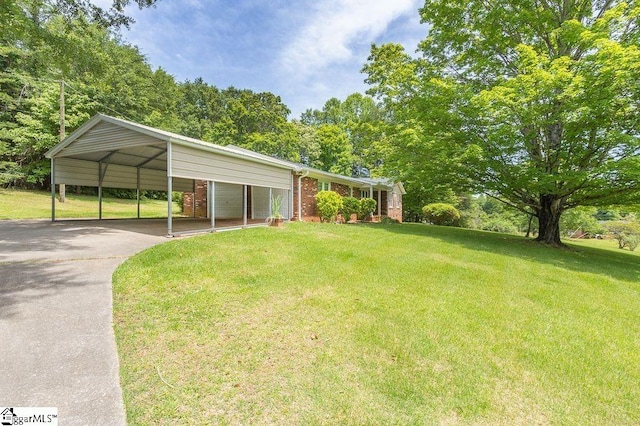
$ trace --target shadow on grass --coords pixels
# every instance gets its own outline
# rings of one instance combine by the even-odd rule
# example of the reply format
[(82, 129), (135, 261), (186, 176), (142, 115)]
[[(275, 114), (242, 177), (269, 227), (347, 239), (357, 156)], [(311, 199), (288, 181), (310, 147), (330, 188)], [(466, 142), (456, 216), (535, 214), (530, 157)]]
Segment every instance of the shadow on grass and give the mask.
[(525, 259), (544, 265), (551, 265), (573, 271), (603, 275), (624, 281), (640, 283), (640, 258), (630, 253), (609, 251), (595, 248), (572, 246), (568, 249), (560, 249), (542, 245), (532, 240), (519, 236), (458, 228), (406, 223), (389, 225), (369, 224), (362, 225), (370, 227), (380, 227), (389, 232), (400, 234), (421, 236), (435, 238), (447, 243), (458, 245), (466, 249), (507, 255)]

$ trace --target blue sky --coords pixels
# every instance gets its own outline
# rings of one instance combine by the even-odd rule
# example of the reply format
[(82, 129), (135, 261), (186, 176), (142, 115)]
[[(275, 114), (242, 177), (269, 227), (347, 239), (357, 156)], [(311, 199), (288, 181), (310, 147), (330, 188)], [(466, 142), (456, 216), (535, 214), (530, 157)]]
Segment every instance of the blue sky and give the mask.
[[(420, 24), (417, 10), (421, 5), (421, 0), (191, 0), (159, 0), (155, 8), (141, 10), (130, 6), (126, 13), (136, 20), (130, 30), (122, 30), (122, 36), (130, 43), (138, 46), (154, 68), (161, 67), (181, 81), (201, 77), (207, 82), (220, 88), (233, 86), (258, 92), (268, 91), (280, 96), (285, 104), (292, 110), (291, 118), (298, 118), (306, 108), (320, 109), (331, 96), (343, 99), (351, 93), (366, 91), (365, 76), (360, 71), (369, 53), (371, 43), (395, 42), (403, 44), (410, 53), (414, 51), (418, 43), (426, 34), (426, 27)], [(98, 4), (109, 1), (97, 0)]]

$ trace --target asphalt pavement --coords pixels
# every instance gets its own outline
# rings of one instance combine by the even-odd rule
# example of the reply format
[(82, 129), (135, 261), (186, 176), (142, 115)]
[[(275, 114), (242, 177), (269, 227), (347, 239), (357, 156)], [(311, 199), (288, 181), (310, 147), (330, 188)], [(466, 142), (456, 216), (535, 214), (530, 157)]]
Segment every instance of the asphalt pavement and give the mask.
[(60, 425), (122, 425), (126, 423), (119, 378), (119, 366), (112, 322), (112, 292), (111, 277), (116, 267), (130, 256), (148, 247), (166, 241), (166, 224), (160, 221), (155, 228), (147, 222), (131, 221), (73, 221), (53, 222), (42, 220), (0, 221), (0, 353), (0, 407), (57, 407)]

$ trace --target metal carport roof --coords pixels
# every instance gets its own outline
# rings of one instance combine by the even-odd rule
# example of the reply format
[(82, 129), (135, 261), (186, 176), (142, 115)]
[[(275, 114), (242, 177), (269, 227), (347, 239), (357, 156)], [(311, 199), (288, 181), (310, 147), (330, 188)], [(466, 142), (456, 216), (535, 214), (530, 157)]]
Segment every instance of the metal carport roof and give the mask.
[[(55, 184), (66, 184), (98, 187), (99, 198), (103, 187), (173, 191), (192, 191), (194, 179), (250, 185), (261, 185), (292, 190), (291, 171), (297, 171), (290, 163), (251, 152), (218, 145), (101, 114), (97, 114), (44, 155), (52, 161), (52, 220), (55, 220)], [(171, 202), (168, 202), (168, 234), (172, 235)]]

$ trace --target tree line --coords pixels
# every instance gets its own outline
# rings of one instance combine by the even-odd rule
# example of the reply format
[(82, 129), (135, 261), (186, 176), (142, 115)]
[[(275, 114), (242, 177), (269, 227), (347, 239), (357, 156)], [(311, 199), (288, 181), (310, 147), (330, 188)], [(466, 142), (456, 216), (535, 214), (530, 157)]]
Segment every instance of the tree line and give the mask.
[[(162, 68), (154, 69), (139, 49), (126, 43), (119, 35), (118, 27), (133, 23), (122, 13), (123, 1), (114, 2), (114, 8), (106, 11), (94, 6), (89, 2), (28, 0), (12, 0), (1, 5), (0, 24), (4, 30), (0, 35), (0, 186), (48, 186), (50, 164), (42, 155), (59, 141), (59, 100), (62, 81), (65, 99), (65, 122), (68, 133), (99, 112), (191, 137), (223, 145), (231, 144), (331, 172), (348, 175), (368, 175), (373, 167), (370, 141), (378, 137), (378, 123), (382, 114), (371, 97), (354, 93), (343, 101), (331, 98), (321, 110), (308, 110), (297, 120), (289, 120), (290, 111), (278, 95), (268, 92), (256, 93), (250, 90), (232, 87), (221, 89), (199, 78), (179, 82)], [(140, 7), (152, 5), (151, 1), (139, 0)]]

